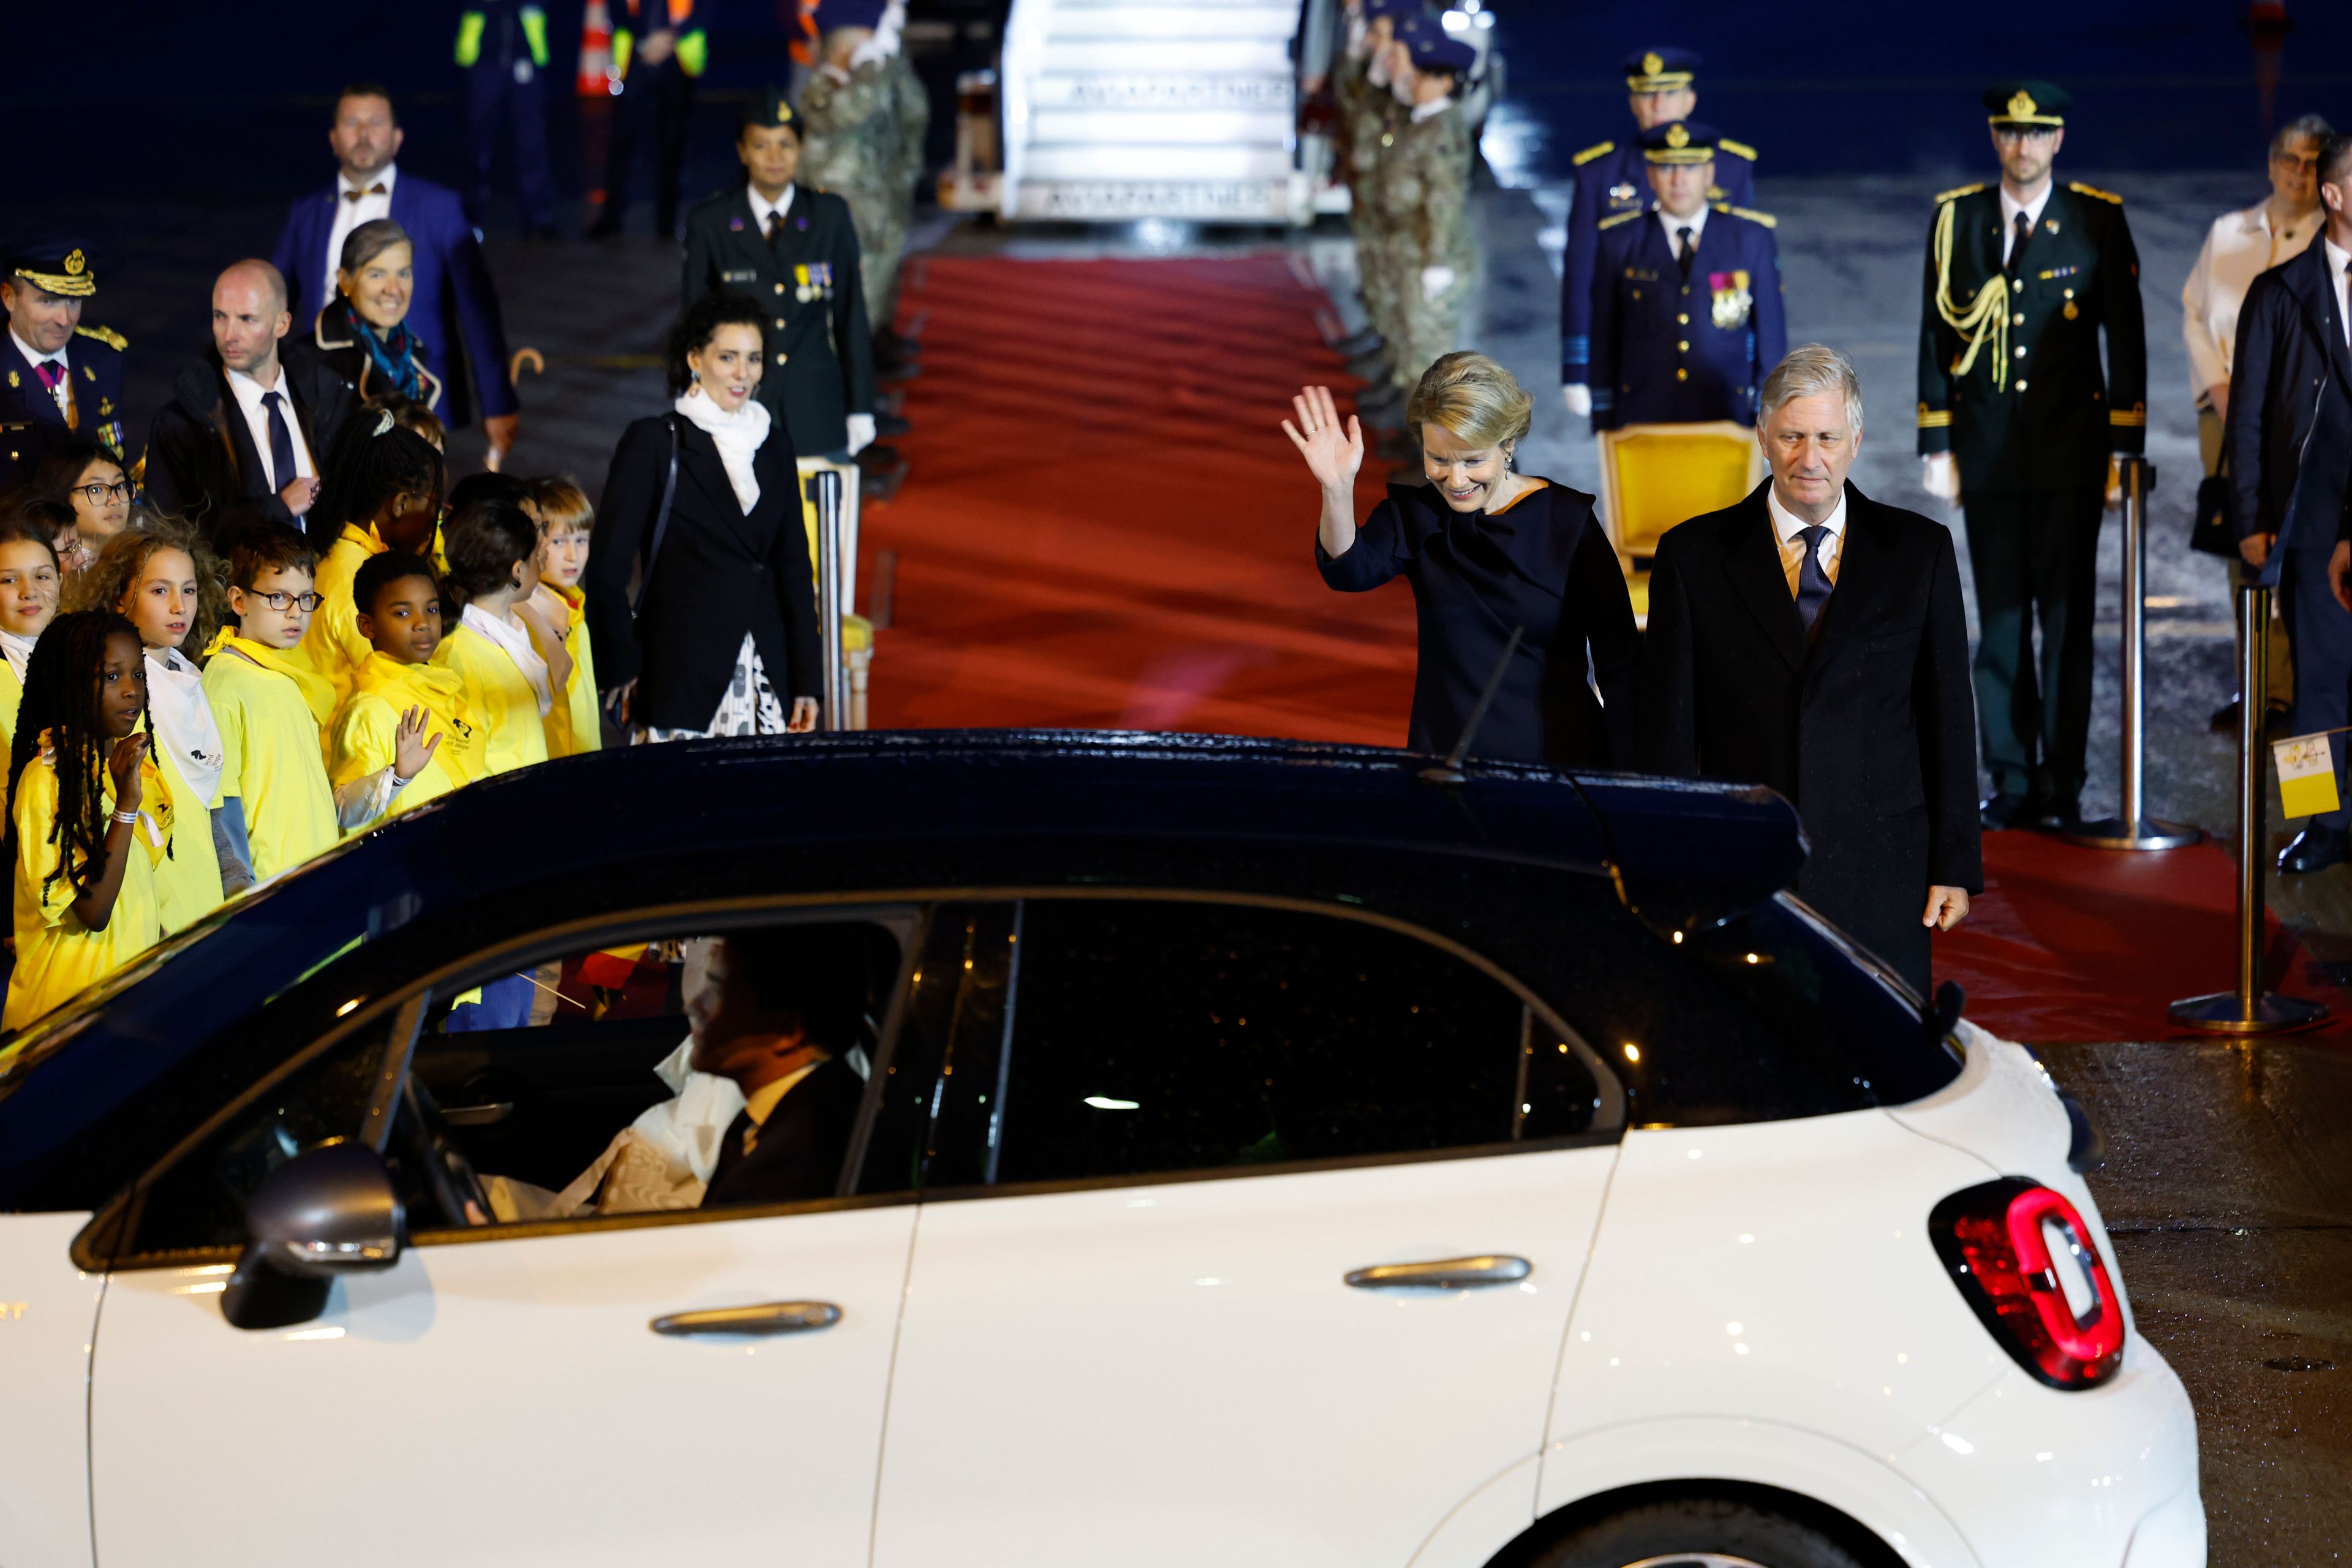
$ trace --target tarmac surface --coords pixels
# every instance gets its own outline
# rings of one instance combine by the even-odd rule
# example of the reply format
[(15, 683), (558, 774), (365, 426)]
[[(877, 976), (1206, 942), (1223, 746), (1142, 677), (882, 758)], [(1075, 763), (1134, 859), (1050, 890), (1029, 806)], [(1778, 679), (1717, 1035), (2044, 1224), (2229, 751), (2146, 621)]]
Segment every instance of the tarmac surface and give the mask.
[[(2139, 1325), (2185, 1377), (2200, 1416), (2215, 1565), (2333, 1563), (2352, 1535), (2352, 1046), (2319, 1037), (2238, 1044), (2172, 1041), (2048, 1047), (2044, 1058), (2106, 1133), (2111, 1163), (2091, 1180), (2113, 1230)], [(2063, 174), (2123, 191), (2143, 259), (2151, 367), (2148, 451), (2161, 476), (2149, 513), (2148, 777), (2151, 809), (2225, 835), (2234, 818), (2234, 742), (2207, 731), (2207, 716), (2232, 689), (2231, 614), (2222, 566), (2187, 552), (2188, 508), (2199, 471), (2177, 297), (2208, 220), (2260, 196), (2259, 180), (2231, 176), (2116, 176), (2068, 168)], [(527, 383), (519, 469), (572, 473), (596, 492), (620, 427), (664, 404), (657, 354), (676, 300), (676, 248), (648, 237), (530, 247), (494, 233), (488, 244), (513, 345), (540, 348), (548, 370)], [(1853, 355), (1865, 379), (1867, 433), (1854, 479), (1878, 497), (1958, 524), (1917, 489), (1910, 416), (1921, 256), (1936, 181), (1874, 178), (1762, 181), (1758, 202), (1779, 216), (1792, 342), (1828, 341)], [(178, 362), (203, 344), (205, 280), (229, 259), (269, 248), (283, 205), (247, 200), (0, 207), (0, 232), (29, 225), (113, 236), (100, 320), (132, 338), (132, 430), (142, 430)], [(1539, 396), (1523, 466), (1583, 489), (1596, 489), (1591, 441), (1557, 401), (1557, 269), (1564, 188), (1480, 192), (1486, 268), (1464, 340), (1503, 358)], [(943, 250), (1046, 255), (1292, 249), (1346, 302), (1351, 260), (1343, 228), (1331, 221), (1301, 235), (1202, 234), (1164, 225), (1121, 231), (1002, 229), (935, 218), (917, 239)], [(2273, 887), (2273, 906), (2340, 982), (2352, 980), (2352, 867)], [(2110, 810), (2116, 795), (2119, 527), (2112, 514), (2103, 541), (2100, 662), (2087, 810)], [(461, 435), (451, 450), (458, 472), (478, 465), (479, 441)], [(1297, 511), (1304, 531), (1313, 505), (1302, 474)], [(919, 431), (908, 485), (922, 484)], [(2322, 998), (2352, 1012), (2352, 994)], [(877, 678), (887, 679), (886, 632)]]

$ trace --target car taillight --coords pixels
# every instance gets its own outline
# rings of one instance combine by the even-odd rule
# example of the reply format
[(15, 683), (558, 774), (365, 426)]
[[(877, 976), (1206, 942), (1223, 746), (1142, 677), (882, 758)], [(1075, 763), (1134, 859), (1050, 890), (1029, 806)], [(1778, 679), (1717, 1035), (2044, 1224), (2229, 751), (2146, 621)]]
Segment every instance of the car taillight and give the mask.
[(2125, 1331), (2121, 1302), (2084, 1220), (2064, 1195), (2024, 1178), (2008, 1178), (1955, 1193), (1937, 1205), (1929, 1220), (1933, 1242), (1958, 1286), (1996, 1340), (2031, 1373), (2052, 1387), (2072, 1391), (2092, 1387), (2108, 1379), (2121, 1364)]

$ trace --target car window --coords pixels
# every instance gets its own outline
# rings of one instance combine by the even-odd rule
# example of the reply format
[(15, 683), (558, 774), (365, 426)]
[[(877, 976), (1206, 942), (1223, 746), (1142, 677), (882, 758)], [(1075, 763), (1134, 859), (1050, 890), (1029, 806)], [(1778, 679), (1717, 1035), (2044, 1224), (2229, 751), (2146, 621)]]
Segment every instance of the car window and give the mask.
[(942, 1103), (965, 1107), (967, 1157), (926, 1175), (926, 1185), (1079, 1180), (1439, 1151), (1580, 1132), (1591, 1127), (1598, 1095), (1580, 1053), (1539, 1023), (1517, 991), (1470, 962), (1419, 937), (1374, 922), (1283, 908), (1171, 900), (1027, 900), (1016, 909), (1010, 1009), (994, 1049), (959, 1058)]
[(884, 1079), (858, 1184), (860, 1193), (889, 1192), (926, 1186), (974, 1184), (988, 1181), (1001, 1090), (1005, 1022), (1022, 905), (1015, 901), (948, 904), (933, 909), (924, 926), (898, 1029), (884, 1067)]

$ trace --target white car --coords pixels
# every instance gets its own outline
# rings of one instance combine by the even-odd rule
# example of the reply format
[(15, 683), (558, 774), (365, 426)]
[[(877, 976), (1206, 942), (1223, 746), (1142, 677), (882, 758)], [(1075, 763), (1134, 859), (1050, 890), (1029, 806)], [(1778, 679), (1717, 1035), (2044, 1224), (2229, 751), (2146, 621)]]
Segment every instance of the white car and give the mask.
[[(1007, 733), (677, 745), (573, 760), (459, 792), (247, 900), (0, 1048), (0, 1563), (17, 1568), (248, 1568), (267, 1563), (865, 1568), (1375, 1564), (1418, 1568), (2195, 1568), (2206, 1560), (2194, 1424), (2179, 1379), (2133, 1328), (2114, 1253), (2080, 1174), (2087, 1131), (2028, 1054), (1923, 1004), (1783, 893), (1803, 851), (1789, 807), (1763, 793), (1482, 763), (1452, 779), (1393, 752), (1250, 742)], [(826, 1049), (842, 1113), (799, 1087), (755, 1120), (708, 1076), (676, 1094), (691, 1001), (707, 1047), (756, 1005)], [(546, 827), (593, 825), (554, 853)]]

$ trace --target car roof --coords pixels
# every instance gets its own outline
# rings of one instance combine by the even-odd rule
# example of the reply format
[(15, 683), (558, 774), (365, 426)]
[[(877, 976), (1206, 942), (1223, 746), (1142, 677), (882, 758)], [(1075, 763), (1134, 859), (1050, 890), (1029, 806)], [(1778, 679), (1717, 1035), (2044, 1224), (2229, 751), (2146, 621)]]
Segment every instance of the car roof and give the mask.
[(890, 731), (698, 741), (617, 749), (505, 775), (435, 802), (451, 858), (478, 892), (528, 877), (509, 854), (519, 824), (567, 822), (583, 830), (566, 853), (616, 858), (733, 842), (782, 843), (916, 837), (1172, 837), (1465, 853), (1707, 887), (1729, 897), (1762, 898), (1791, 883), (1806, 851), (1794, 808), (1769, 789), (1474, 758), (1454, 784), (1430, 782), (1431, 757), (1391, 748), (1208, 734), (994, 730)]

